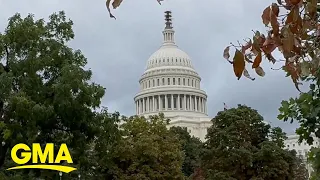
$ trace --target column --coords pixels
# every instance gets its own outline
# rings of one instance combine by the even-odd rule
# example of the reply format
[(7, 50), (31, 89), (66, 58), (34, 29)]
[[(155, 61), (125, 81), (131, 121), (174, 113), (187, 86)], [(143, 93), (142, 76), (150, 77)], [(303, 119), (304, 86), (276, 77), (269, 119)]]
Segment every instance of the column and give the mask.
[(207, 113), (207, 112), (206, 99), (204, 101), (204, 105), (205, 113)]
[(153, 97), (153, 102), (152, 100), (153, 104), (152, 107), (152, 111), (155, 112), (156, 111), (155, 100), (155, 96), (153, 94), (152, 99)]
[(191, 95), (189, 95), (189, 110), (192, 110), (192, 106)]
[(141, 99), (142, 106), (141, 109), (142, 107), (141, 112), (142, 113), (144, 113), (144, 98)]
[(202, 112), (205, 113), (205, 107), (204, 102), (204, 98), (202, 98), (202, 108), (203, 106)]
[(138, 101), (135, 101), (136, 110), (136, 114), (138, 114)]
[(198, 104), (197, 99), (198, 99), (196, 95), (195, 98), (195, 111), (198, 111)]
[(167, 101), (167, 95), (166, 93), (164, 97), (165, 99), (165, 109), (163, 110), (167, 110), (168, 106), (168, 101), (167, 103), (168, 99)]
[(184, 94), (184, 101), (183, 106), (184, 104), (183, 110), (186, 110), (186, 94)]
[(199, 102), (200, 108), (200, 112), (203, 112), (203, 106), (202, 101), (202, 97), (199, 97)]
[(173, 111), (174, 107), (173, 96), (175, 95), (171, 94), (171, 108)]
[(177, 109), (180, 110), (180, 94), (178, 94), (177, 97)]
[(150, 101), (148, 96), (146, 99), (147, 103), (146, 104), (147, 106), (145, 107), (147, 107), (146, 111), (149, 112), (150, 106)]
[(161, 106), (162, 104), (161, 99), (161, 95), (158, 95), (158, 101), (159, 111), (161, 111), (162, 107)]

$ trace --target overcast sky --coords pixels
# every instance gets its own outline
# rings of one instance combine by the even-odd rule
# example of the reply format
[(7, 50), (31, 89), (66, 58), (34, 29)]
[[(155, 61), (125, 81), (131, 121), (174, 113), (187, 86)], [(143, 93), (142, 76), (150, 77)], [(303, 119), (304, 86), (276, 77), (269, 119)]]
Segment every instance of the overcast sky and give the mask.
[(258, 78), (254, 81), (244, 78), (238, 81), (234, 75), (231, 65), (222, 58), (223, 49), (231, 42), (236, 42), (247, 37), (252, 37), (252, 30), (260, 30), (265, 33), (261, 20), (261, 14), (264, 8), (275, 0), (226, 0), (222, 1), (214, 0), (166, 0), (161, 7), (155, 0), (125, 0), (119, 9), (112, 10), (118, 20), (110, 19), (103, 0), (6, 0), (0, 0), (0, 27), (2, 32), (6, 26), (8, 18), (18, 12), (25, 16), (29, 13), (35, 14), (36, 18), (47, 18), (51, 13), (64, 10), (67, 16), (74, 21), (75, 40), (70, 43), (74, 49), (80, 49), (88, 59), (88, 66), (93, 72), (93, 80), (108, 89), (101, 105), (108, 107), (111, 112), (118, 111), (122, 114), (129, 116), (134, 114), (135, 110), (133, 98), (139, 89), (138, 81), (146, 66), (146, 61), (151, 54), (158, 49), (162, 41), (162, 31), (164, 27), (164, 11), (171, 10), (173, 17), (173, 25), (176, 32), (175, 40), (179, 47), (190, 55), (195, 68), (202, 78), (201, 86), (208, 93), (208, 110), (211, 117), (215, 116), (217, 112), (223, 109), (223, 101), (231, 108), (239, 104), (245, 104), (258, 110), (263, 117), (274, 126), (279, 126), (289, 133), (293, 133), (297, 126), (277, 120), (278, 109), (282, 100), (298, 95), (297, 91), (289, 78), (285, 78), (283, 72), (271, 70), (271, 67), (277, 68), (279, 65), (272, 66), (265, 60), (263, 66), (266, 72), (266, 77), (260, 78), (250, 69), (251, 75)]

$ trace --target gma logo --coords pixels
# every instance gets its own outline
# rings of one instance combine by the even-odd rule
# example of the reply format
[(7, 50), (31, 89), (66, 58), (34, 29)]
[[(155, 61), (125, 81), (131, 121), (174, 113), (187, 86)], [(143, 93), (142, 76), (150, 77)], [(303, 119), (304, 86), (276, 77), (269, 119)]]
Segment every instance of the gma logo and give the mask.
[[(11, 157), (14, 162), (20, 166), (13, 167), (6, 169), (8, 170), (25, 169), (41, 169), (54, 170), (66, 173), (76, 170), (76, 168), (67, 166), (59, 165), (55, 165), (58, 164), (62, 161), (67, 161), (68, 165), (73, 163), (70, 153), (66, 144), (61, 144), (61, 145), (55, 159), (54, 158), (54, 144), (52, 143), (47, 143), (44, 149), (44, 151), (43, 152), (39, 143), (36, 143), (32, 144), (32, 149), (28, 146), (25, 144), (20, 143), (14, 146), (11, 151)], [(18, 149), (19, 150), (23, 150), (21, 153), (20, 157), (17, 156)], [(31, 160), (32, 158), (32, 164), (24, 165), (27, 163)], [(46, 165), (46, 163), (48, 157), (48, 161)], [(40, 162), (37, 161), (40, 160)]]

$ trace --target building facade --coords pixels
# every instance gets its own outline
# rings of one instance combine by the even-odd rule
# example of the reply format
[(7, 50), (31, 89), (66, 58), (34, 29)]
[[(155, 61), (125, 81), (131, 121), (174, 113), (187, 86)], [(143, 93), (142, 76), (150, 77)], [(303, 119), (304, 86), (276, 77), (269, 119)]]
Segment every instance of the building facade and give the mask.
[(140, 92), (137, 93), (134, 99), (136, 108), (136, 114), (140, 116), (144, 116), (148, 118), (151, 115), (156, 115), (160, 113), (164, 113), (165, 117), (171, 119), (169, 127), (174, 126), (187, 127), (190, 134), (201, 139), (203, 141), (207, 132), (207, 128), (211, 126), (211, 118), (208, 117), (207, 112), (207, 93), (201, 89), (201, 78), (194, 68), (189, 55), (183, 51), (176, 45), (174, 36), (175, 32), (172, 26), (171, 13), (170, 11), (165, 11), (165, 27), (162, 33), (163, 35), (163, 42), (159, 49), (151, 55), (147, 62), (147, 65), (145, 70), (139, 81), (140, 85)]
[(309, 175), (309, 178), (313, 170), (310, 163), (308, 163), (307, 158), (311, 148), (314, 147), (320, 147), (320, 139), (314, 136), (313, 134), (312, 136), (314, 140), (313, 144), (311, 145), (310, 145), (305, 141), (301, 141), (303, 142), (299, 143), (299, 135), (293, 134), (295, 135), (289, 135), (287, 140), (284, 141), (285, 147), (286, 149), (290, 150), (294, 150), (297, 152), (297, 156), (301, 158), (306, 165)]

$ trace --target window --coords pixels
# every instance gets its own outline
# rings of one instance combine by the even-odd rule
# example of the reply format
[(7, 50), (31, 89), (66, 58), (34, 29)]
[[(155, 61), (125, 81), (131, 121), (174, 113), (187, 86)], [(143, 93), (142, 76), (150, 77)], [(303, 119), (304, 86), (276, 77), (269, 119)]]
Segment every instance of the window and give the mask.
[(173, 85), (175, 85), (175, 78), (173, 78)]
[(293, 147), (295, 147), (295, 144), (293, 144)]
[(153, 78), (153, 83), (152, 85), (154, 88), (155, 84), (155, 80)]
[(165, 82), (163, 77), (162, 80), (162, 85), (165, 85)]
[(150, 79), (148, 82), (148, 87), (150, 87)]
[(168, 85), (170, 85), (170, 78), (168, 78)]
[(185, 85), (185, 78), (183, 78), (183, 85)]
[(180, 78), (178, 78), (178, 85), (180, 85)]
[(289, 145), (286, 146), (289, 148)]
[(194, 84), (194, 83), (193, 79), (192, 82), (192, 88)]
[(159, 86), (159, 79), (157, 79), (157, 86)]
[(190, 86), (190, 80), (188, 78), (188, 86)]

